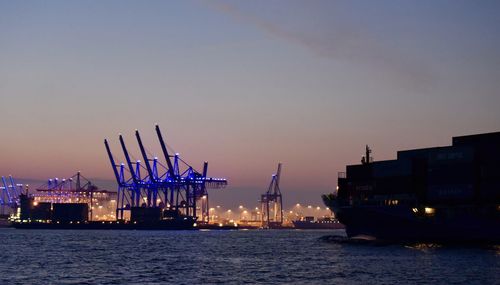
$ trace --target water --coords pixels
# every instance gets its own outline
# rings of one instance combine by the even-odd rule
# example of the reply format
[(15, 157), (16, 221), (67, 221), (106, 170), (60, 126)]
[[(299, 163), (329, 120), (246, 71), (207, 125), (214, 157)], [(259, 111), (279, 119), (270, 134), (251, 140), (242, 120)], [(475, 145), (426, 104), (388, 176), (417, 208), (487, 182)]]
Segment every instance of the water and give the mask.
[(192, 284), (256, 284), (423, 284), (500, 284), (500, 247), (466, 246), (441, 247), (433, 245), (386, 245), (380, 246), (326, 242), (320, 237), (332, 234), (332, 231), (262, 230), (242, 231), (74, 231), (0, 229), (0, 284)]

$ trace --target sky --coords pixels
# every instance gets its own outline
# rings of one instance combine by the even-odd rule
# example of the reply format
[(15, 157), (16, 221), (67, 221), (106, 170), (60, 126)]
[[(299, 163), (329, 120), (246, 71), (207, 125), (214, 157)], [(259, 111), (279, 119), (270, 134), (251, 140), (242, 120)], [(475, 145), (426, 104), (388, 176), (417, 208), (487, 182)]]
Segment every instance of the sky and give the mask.
[(133, 131), (139, 129), (149, 153), (161, 157), (161, 150), (155, 136), (154, 124), (159, 123), (169, 146), (185, 160), (200, 170), (204, 161), (209, 161), (209, 175), (229, 178), (229, 187), (209, 193), (213, 202), (228, 205), (245, 203), (252, 206), (266, 190), (278, 162), (283, 162), (281, 185), (285, 204), (306, 203), (320, 205), (320, 195), (335, 190), (337, 173), (345, 170), (345, 165), (359, 163), (366, 144), (371, 146), (375, 160), (394, 159), (398, 150), (451, 144), (451, 136), (500, 131), (500, 1), (208, 1), (0, 1), (0, 175), (12, 175), (22, 181), (39, 181), (51, 177), (71, 177), (77, 170), (108, 188), (114, 188), (112, 170), (102, 141), (107, 137), (118, 162), (124, 161), (118, 143), (118, 133), (122, 133), (135, 159), (140, 157)]

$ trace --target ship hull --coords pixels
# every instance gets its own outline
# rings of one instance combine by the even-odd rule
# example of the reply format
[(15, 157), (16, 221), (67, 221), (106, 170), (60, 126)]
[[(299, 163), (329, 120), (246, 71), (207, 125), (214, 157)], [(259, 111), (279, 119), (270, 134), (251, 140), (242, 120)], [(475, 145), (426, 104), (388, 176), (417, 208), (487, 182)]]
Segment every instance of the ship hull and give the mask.
[(337, 222), (318, 222), (298, 221), (292, 221), (293, 224), (295, 229), (344, 229), (345, 227), (341, 223)]
[(362, 236), (370, 236), (381, 240), (392, 241), (427, 242), (477, 242), (496, 243), (500, 242), (500, 216), (498, 210), (494, 206), (481, 208), (469, 206), (439, 207), (435, 208), (436, 214), (431, 216), (414, 212), (415, 208), (400, 206), (393, 207), (383, 206), (359, 206), (355, 207), (344, 207), (337, 209), (336, 216), (346, 227), (346, 233), (348, 237)]
[(117, 221), (109, 222), (103, 222), (99, 221), (75, 223), (59, 223), (51, 222), (47, 223), (37, 222), (24, 222), (26, 223), (16, 222), (12, 223), (12, 227), (19, 229), (58, 229), (81, 230), (188, 230), (195, 229), (194, 220), (189, 218), (185, 219), (180, 219), (164, 220), (159, 222), (147, 223), (115, 222)]

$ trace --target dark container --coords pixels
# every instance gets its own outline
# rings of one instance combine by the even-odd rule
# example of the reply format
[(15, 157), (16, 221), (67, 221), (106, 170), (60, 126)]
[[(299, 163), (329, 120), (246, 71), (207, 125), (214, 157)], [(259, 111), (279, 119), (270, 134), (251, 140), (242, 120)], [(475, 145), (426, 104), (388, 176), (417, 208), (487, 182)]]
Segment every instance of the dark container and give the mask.
[(88, 220), (88, 215), (89, 211), (88, 204), (84, 203), (53, 203), (53, 210), (52, 221), (58, 222), (83, 222)]
[(460, 202), (470, 202), (474, 197), (474, 184), (432, 184), (428, 186), (427, 200), (431, 202), (451, 203)]
[(388, 177), (403, 176), (408, 176), (412, 175), (412, 160), (389, 160), (387, 161), (374, 162), (372, 165), (373, 171), (373, 177), (378, 178)]
[(157, 222), (161, 219), (161, 215), (162, 209), (158, 207), (132, 207), (131, 210), (131, 221), (133, 222), (144, 223), (152, 223)]
[(459, 147), (454, 146), (452, 147), (442, 148), (438, 150), (434, 151), (429, 154), (429, 165), (445, 165), (467, 163), (471, 163), (474, 159), (474, 155), (475, 153), (472, 147), (463, 146)]
[(31, 219), (34, 220), (50, 220), (52, 215), (51, 204), (52, 203), (40, 202), (34, 202), (31, 211)]
[(427, 175), (428, 183), (432, 185), (437, 184), (474, 184), (476, 179), (476, 169), (473, 163), (451, 163), (444, 164), (446, 163), (439, 164), (429, 165)]
[(375, 187), (373, 194), (384, 194), (391, 195), (395, 194), (412, 193), (414, 192), (414, 188), (412, 182), (414, 177), (410, 176), (395, 176), (391, 177), (381, 177), (376, 179), (374, 183)]
[(31, 210), (33, 206), (34, 200), (33, 198), (28, 196), (24, 194), (21, 194), (20, 197), (20, 216), (21, 220), (26, 220), (30, 219), (31, 215)]
[(346, 171), (347, 177), (350, 181), (362, 181), (367, 180), (372, 178), (372, 164), (368, 164), (364, 165), (351, 165), (346, 167)]

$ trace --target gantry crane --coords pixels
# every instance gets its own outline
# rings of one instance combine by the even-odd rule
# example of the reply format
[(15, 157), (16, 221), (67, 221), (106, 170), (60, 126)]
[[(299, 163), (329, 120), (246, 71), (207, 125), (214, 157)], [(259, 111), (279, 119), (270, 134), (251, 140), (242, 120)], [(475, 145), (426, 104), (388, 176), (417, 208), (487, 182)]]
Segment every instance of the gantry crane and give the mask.
[(283, 211), (282, 196), (279, 184), (280, 183), (281, 167), (282, 163), (278, 163), (278, 168), (276, 174), (273, 174), (272, 177), (271, 182), (266, 193), (261, 196), (261, 220), (263, 228), (278, 228), (282, 226), (283, 220)]

